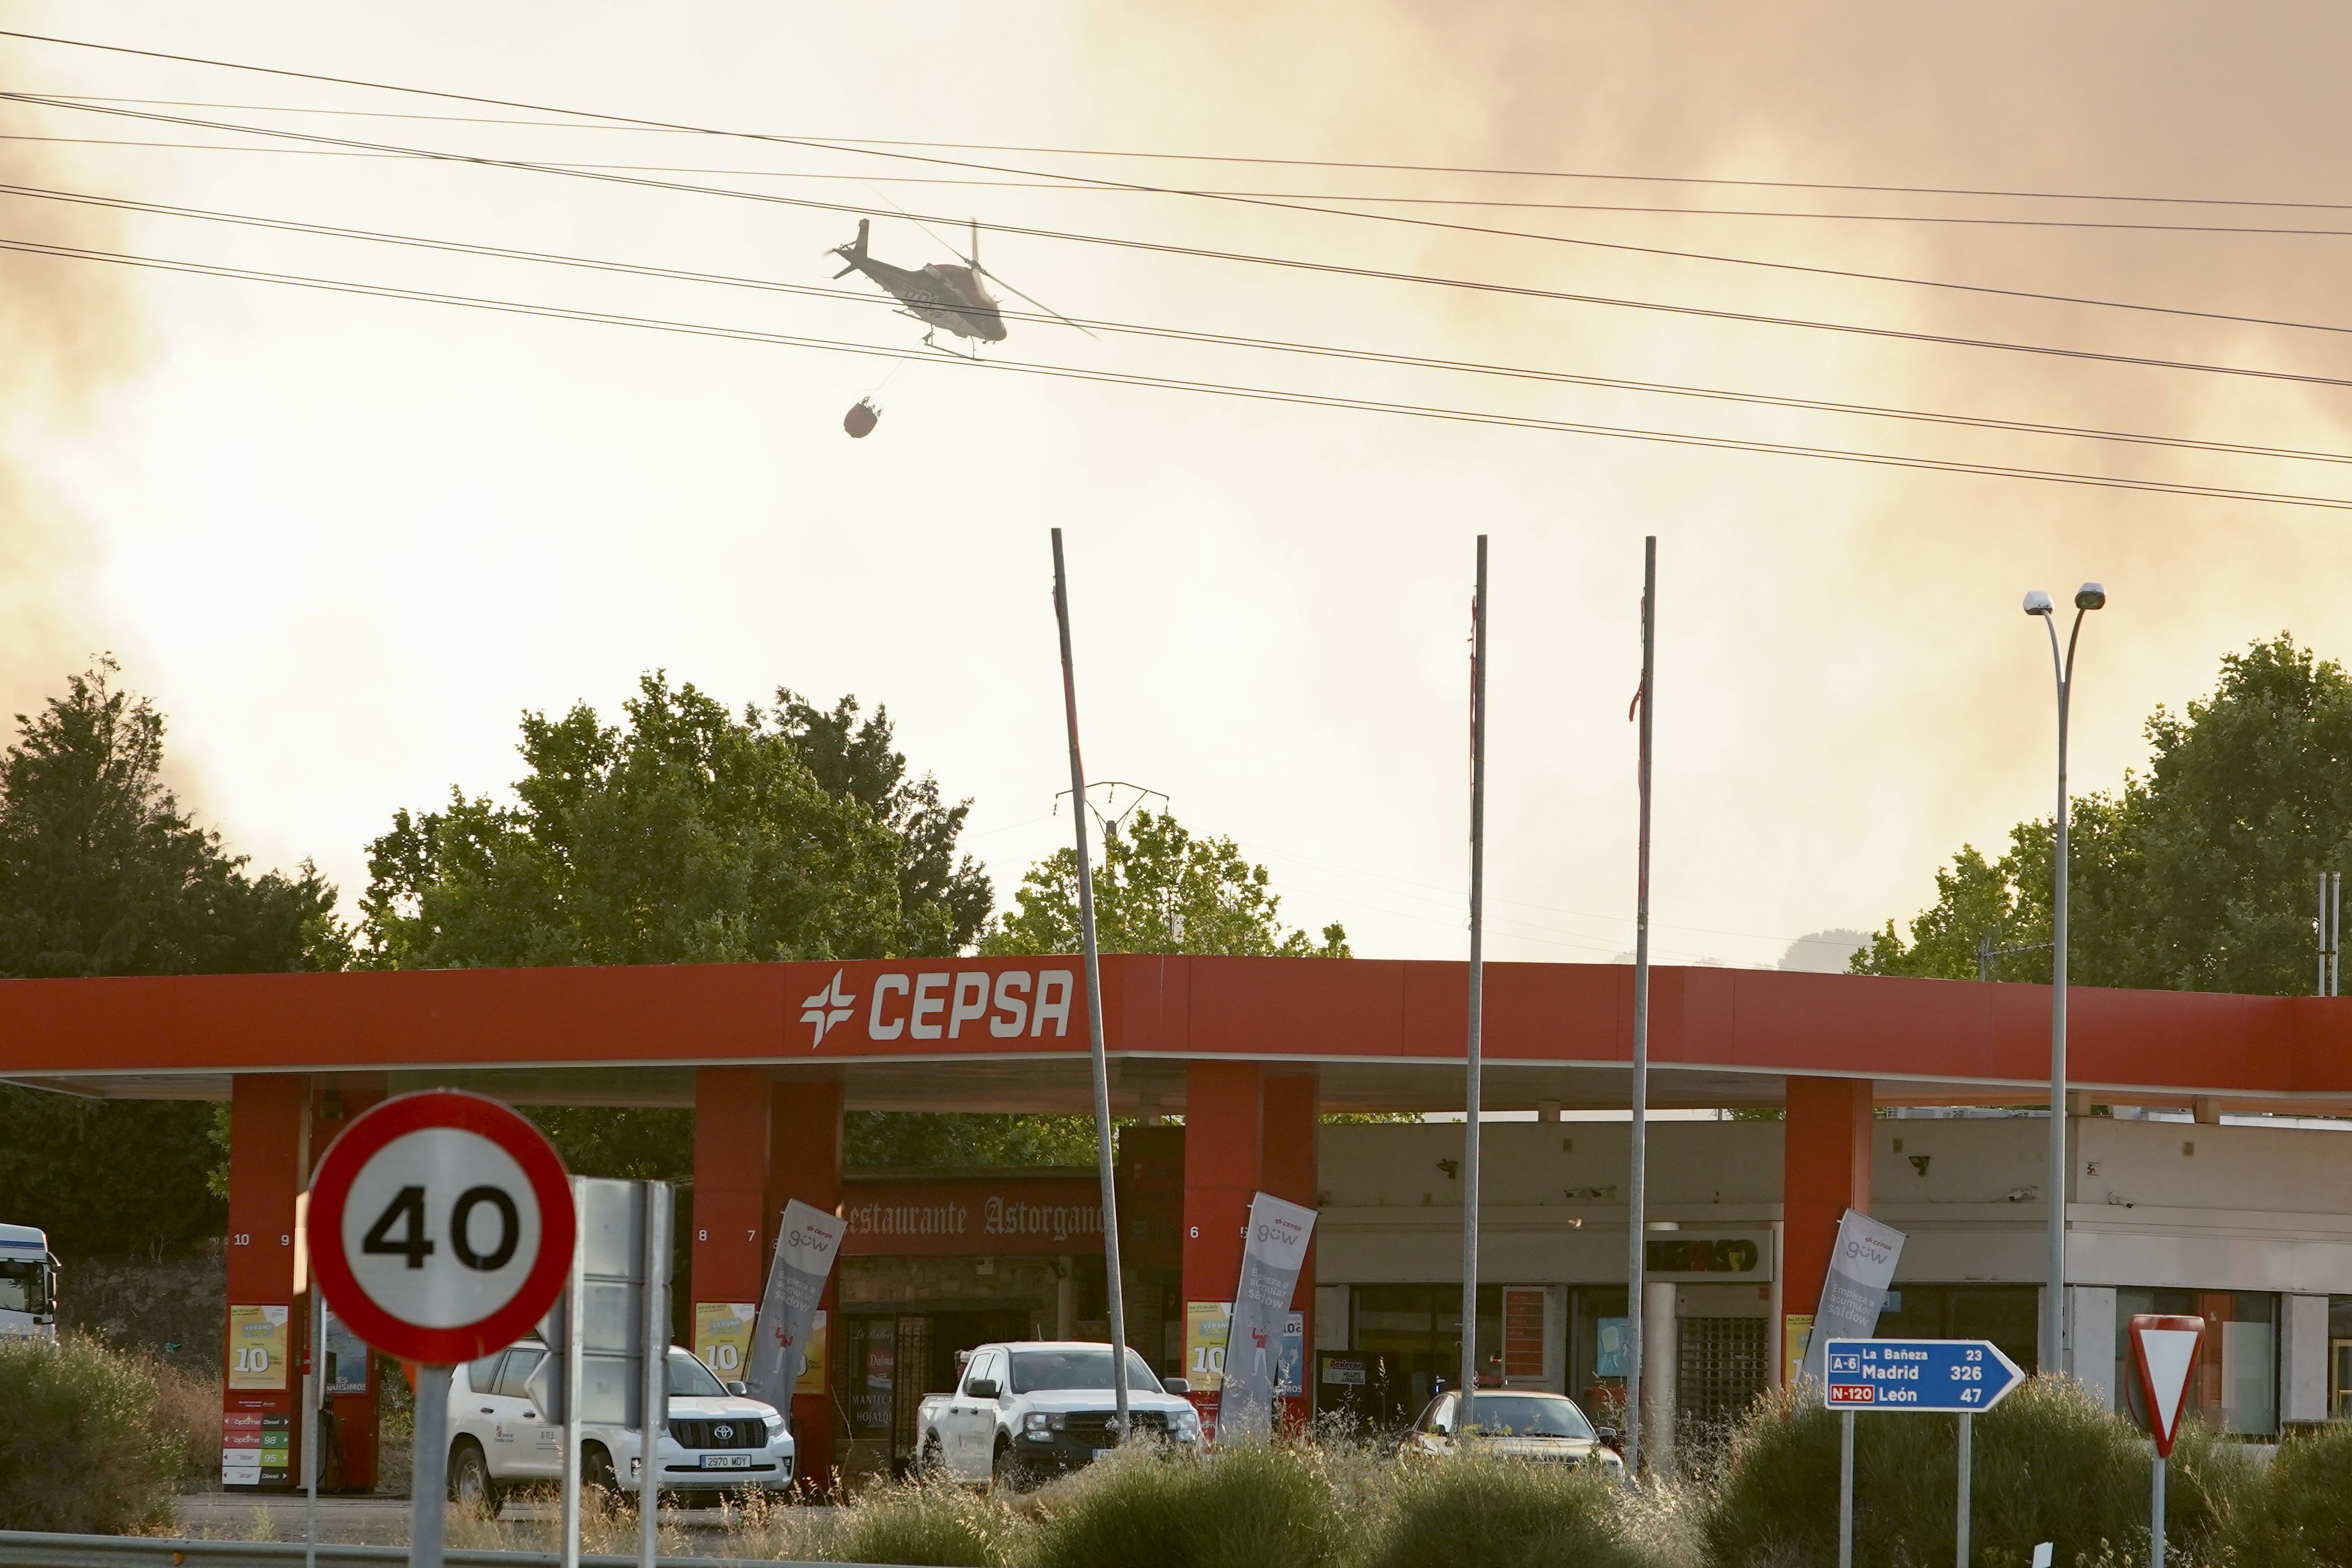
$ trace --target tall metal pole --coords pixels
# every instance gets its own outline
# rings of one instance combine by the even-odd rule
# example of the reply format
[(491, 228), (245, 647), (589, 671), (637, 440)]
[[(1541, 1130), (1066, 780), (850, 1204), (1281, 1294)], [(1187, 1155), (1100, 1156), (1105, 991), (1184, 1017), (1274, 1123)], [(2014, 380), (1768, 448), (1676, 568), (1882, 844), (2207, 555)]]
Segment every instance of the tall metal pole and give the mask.
[(1115, 1163), (1099, 976), (1097, 935), (1091, 887), (1086, 783), (1079, 740), (1069, 607), (1061, 529), (1051, 530), (1055, 599), (1064, 683), (1073, 798), (1078, 899), (1090, 1039), (1090, 1057), (1103, 1225), (1108, 1317), (1114, 1363), (1113, 1379), (1117, 1425), (1114, 1445), (1123, 1445), (1130, 1429), (1122, 1278), (1115, 1185)]
[(445, 1561), (448, 1402), (453, 1367), (424, 1364), (418, 1368), (415, 1382), (414, 1450), (412, 1481), (411, 1565), (415, 1568), (441, 1568)]
[(641, 1386), (638, 1568), (655, 1568), (657, 1545), (660, 1466), (659, 1443), (667, 1429), (673, 1206), (671, 1188), (664, 1182), (645, 1183), (643, 1363)]
[(1642, 672), (1637, 696), (1639, 729), (1637, 775), (1637, 884), (1630, 1142), (1627, 1329), (1623, 1459), (1628, 1479), (1639, 1477), (1643, 1333), (1643, 1298), (1645, 1284), (1646, 1098), (1649, 1055), (1649, 944), (1652, 767), (1654, 702), (1656, 538), (1649, 535), (1644, 541), (1644, 574), (1642, 605)]
[(1471, 1426), (1475, 1390), (1482, 1092), (1483, 964), (1483, 842), (1486, 738), (1486, 692), (1487, 613), (1487, 536), (1476, 539), (1471, 695), (1471, 774), (1469, 944), (1465, 1065), (1461, 1373), (1456, 1432), (1466, 1432)]
[(302, 1462), (305, 1489), (305, 1568), (316, 1568), (318, 1492), (320, 1465), (319, 1419), (325, 1392), (325, 1331), (326, 1311), (323, 1294), (314, 1271), (310, 1278), (308, 1314), (309, 1367), (303, 1380)]
[(2069, 1173), (2065, 1094), (2067, 1038), (2069, 892), (2069, 803), (2067, 767), (2072, 666), (2086, 606), (2079, 606), (2062, 659), (2053, 615), (2043, 614), (2053, 660), (2057, 695), (2057, 796), (2053, 858), (2053, 994), (2049, 1143), (2047, 1160), (2047, 1260), (2040, 1335), (2043, 1359), (2038, 1370), (2045, 1374), (2065, 1371), (2064, 1315), (2066, 1193)]
[(2151, 1568), (2164, 1568), (2166, 1554), (2165, 1527), (2167, 1461), (2161, 1454), (2154, 1461), (2152, 1486)]
[(1838, 1532), (1838, 1568), (1853, 1568), (1855, 1411), (1847, 1407), (1840, 1412), (1840, 1485)]
[(563, 1391), (562, 1428), (563, 1452), (559, 1510), (561, 1568), (579, 1568), (582, 1446), (581, 1396), (583, 1370), (585, 1225), (578, 1222), (584, 1206), (581, 1201), (581, 1178), (573, 1177), (567, 1184), (575, 1216), (575, 1250), (568, 1270), (565, 1290), (558, 1308), (564, 1315), (562, 1385)]
[(1969, 1568), (1970, 1555), (1972, 1468), (1972, 1414), (1964, 1411), (1958, 1415), (1957, 1466), (1957, 1568)]
[(2315, 995), (2326, 996), (2328, 993), (2329, 967), (2329, 936), (2328, 906), (2329, 873), (2321, 870), (2318, 874), (2318, 900), (2315, 925)]

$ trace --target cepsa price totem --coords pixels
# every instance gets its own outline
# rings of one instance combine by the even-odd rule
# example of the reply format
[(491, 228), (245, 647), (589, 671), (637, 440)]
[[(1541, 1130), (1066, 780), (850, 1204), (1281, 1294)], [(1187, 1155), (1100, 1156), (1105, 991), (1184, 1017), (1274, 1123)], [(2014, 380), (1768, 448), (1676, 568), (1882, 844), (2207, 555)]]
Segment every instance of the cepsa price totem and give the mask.
[(420, 1364), (417, 1376), (411, 1562), (436, 1568), (442, 1563), (448, 1393), (453, 1367), (519, 1340), (542, 1318), (566, 1282), (578, 1230), (567, 1174), (552, 1146), (526, 1119), (497, 1101), (464, 1092), (434, 1089), (387, 1100), (356, 1118), (330, 1147), (315, 1175), (307, 1215), (309, 1249), (316, 1278), (337, 1318), (376, 1351)]

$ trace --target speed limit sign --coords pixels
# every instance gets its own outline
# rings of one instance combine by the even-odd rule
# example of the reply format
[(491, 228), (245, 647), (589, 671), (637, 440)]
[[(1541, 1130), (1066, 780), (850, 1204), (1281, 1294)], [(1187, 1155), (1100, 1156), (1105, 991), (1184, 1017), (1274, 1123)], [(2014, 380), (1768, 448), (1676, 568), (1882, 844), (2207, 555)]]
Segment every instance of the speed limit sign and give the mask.
[(310, 1256), (337, 1316), (367, 1343), (393, 1356), (444, 1367), (474, 1359), (518, 1340), (542, 1317), (562, 1289), (572, 1258), (577, 1226), (566, 1172), (553, 1148), (535, 1127), (509, 1108), (484, 1097), (451, 1090), (431, 1090), (387, 1100), (354, 1120), (326, 1152), (313, 1181), (307, 1231)]

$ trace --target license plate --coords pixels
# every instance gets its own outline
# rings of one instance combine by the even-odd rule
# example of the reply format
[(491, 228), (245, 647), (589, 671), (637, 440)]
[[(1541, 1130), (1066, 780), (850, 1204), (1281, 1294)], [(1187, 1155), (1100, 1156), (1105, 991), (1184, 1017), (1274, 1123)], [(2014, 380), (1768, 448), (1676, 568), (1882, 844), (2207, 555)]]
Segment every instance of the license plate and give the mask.
[(726, 1455), (708, 1454), (701, 1458), (701, 1468), (705, 1469), (748, 1469), (750, 1466), (750, 1456), (743, 1454)]
[(1098, 1447), (1092, 1450), (1092, 1459), (1098, 1461), (1114, 1453), (1115, 1449), (1105, 1447)]

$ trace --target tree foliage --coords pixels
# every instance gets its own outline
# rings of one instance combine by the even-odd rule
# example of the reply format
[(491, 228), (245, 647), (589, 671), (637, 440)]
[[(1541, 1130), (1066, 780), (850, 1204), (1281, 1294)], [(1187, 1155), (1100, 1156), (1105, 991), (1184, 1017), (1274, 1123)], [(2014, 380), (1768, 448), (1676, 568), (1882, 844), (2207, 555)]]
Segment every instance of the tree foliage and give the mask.
[[(335, 890), (306, 862), (294, 876), (249, 874), (245, 858), (226, 854), (217, 834), (194, 825), (163, 782), (165, 721), (149, 700), (116, 688), (117, 665), (105, 658), (33, 715), (17, 715), (18, 740), (0, 755), (0, 976), (24, 978), (339, 969), (349, 956), (349, 934), (334, 916)], [(60, 1250), (87, 1252), (172, 1247), (218, 1234), (224, 1215), (209, 1182), (221, 1157), (211, 1109), (202, 1104), (103, 1101), (0, 1087), (0, 1187), (10, 1221), (43, 1226)]]
[[(2153, 758), (2145, 773), (2127, 773), (2120, 790), (2075, 802), (2070, 837), (2070, 978), (2088, 984), (2269, 994), (2300, 993), (2311, 986), (2317, 873), (2352, 861), (2352, 677), (2335, 660), (2320, 660), (2284, 634), (2224, 657), (2215, 690), (2178, 714), (2159, 707), (2145, 726)], [(2027, 948), (1999, 960), (1995, 978), (2043, 981), (2049, 976), (2053, 821), (2019, 823), (1997, 860), (1967, 845), (1937, 877), (1937, 900), (1911, 922), (1907, 941), (1890, 920), (1853, 963), (1857, 972), (1975, 978), (1980, 938), (1997, 948)]]
[(525, 714), (520, 749), (528, 768), (510, 805), (454, 790), (443, 811), (396, 814), (392, 828), (370, 846), (371, 887), (362, 901), (367, 959), (389, 968), (838, 959), (955, 951), (973, 937), (990, 896), (986, 878), (968, 861), (950, 863), (964, 806), (942, 807), (934, 781), (908, 782), (885, 713), (856, 725), (854, 700), (821, 714), (785, 692), (781, 715), (747, 706), (740, 719), (690, 684), (675, 689), (660, 672), (643, 677), (623, 726), (606, 726), (585, 702), (558, 719)]
[[(402, 813), (371, 847), (371, 885), (362, 901), (367, 961), (389, 967), (768, 961), (945, 955), (969, 950), (980, 937), (994, 900), (986, 872), (956, 847), (970, 802), (947, 802), (935, 777), (911, 775), (885, 708), (865, 717), (853, 696), (823, 709), (785, 689), (769, 711), (751, 705), (738, 715), (696, 688), (646, 675), (620, 725), (607, 725), (583, 702), (559, 719), (525, 714), (520, 748), (527, 770), (509, 805), (455, 790), (440, 812)], [(677, 1109), (541, 1108), (532, 1111), (575, 1170), (598, 1175), (679, 1179), (692, 1172), (692, 1113)], [(951, 1123), (1013, 1119), (919, 1118), (856, 1111), (845, 1129), (850, 1163), (1031, 1162), (1034, 1139), (1016, 1130), (956, 1137)]]
[[(1278, 920), (1279, 902), (1265, 866), (1249, 863), (1230, 837), (1196, 837), (1171, 815), (1138, 812), (1129, 830), (1106, 826), (1093, 879), (1097, 942), (1102, 952), (1350, 957), (1344, 928), (1337, 922), (1324, 927), (1319, 942), (1300, 929), (1285, 930)], [(1017, 908), (991, 933), (984, 951), (1002, 953), (1070, 952), (1080, 947), (1076, 849), (1061, 849), (1032, 867), (1015, 895)]]

